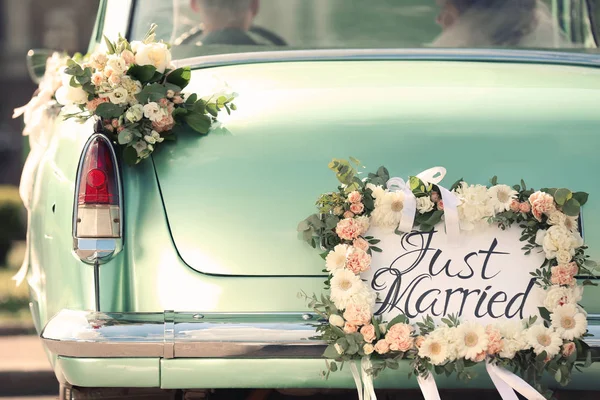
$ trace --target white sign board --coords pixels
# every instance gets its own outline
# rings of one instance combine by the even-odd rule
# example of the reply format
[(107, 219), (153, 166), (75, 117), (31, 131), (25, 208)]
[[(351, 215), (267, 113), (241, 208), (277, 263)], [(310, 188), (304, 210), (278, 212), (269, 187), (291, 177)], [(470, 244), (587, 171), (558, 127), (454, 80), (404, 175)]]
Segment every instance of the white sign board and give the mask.
[(381, 240), (376, 246), (382, 249), (381, 253), (373, 252), (371, 269), (361, 276), (379, 294), (374, 313), (389, 321), (398, 314), (403, 314), (415, 322), (420, 322), (424, 316), (429, 315), (437, 322), (449, 314), (457, 314), (462, 321), (469, 320), (485, 324), (506, 320), (520, 320), (538, 314), (538, 307), (542, 306), (543, 292), (535, 283), (532, 273), (544, 263), (544, 253), (533, 252), (527, 256), (522, 249), (524, 243), (519, 241), (522, 230), (517, 225), (504, 231), (495, 226), (486, 226), (471, 232), (462, 232), (458, 247), (448, 245), (443, 223), (436, 226), (432, 232), (415, 232), (399, 235), (372, 227), (367, 234)]

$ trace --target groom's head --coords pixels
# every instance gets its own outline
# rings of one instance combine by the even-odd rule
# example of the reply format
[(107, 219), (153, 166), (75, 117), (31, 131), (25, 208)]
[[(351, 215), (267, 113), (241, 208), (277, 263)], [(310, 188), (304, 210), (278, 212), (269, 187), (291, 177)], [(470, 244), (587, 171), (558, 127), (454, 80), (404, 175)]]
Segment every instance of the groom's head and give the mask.
[(537, 0), (437, 0), (440, 10), (437, 20), (438, 24), (444, 29), (448, 28), (455, 24), (462, 16), (468, 13), (486, 13), (491, 15), (496, 14), (504, 14), (499, 17), (514, 16), (516, 18), (521, 18), (523, 12), (529, 12), (535, 9)]
[(246, 31), (251, 27), (252, 23), (258, 12), (259, 8), (259, 0), (191, 0), (192, 9), (200, 13), (205, 27), (205, 33), (226, 29), (236, 29)]

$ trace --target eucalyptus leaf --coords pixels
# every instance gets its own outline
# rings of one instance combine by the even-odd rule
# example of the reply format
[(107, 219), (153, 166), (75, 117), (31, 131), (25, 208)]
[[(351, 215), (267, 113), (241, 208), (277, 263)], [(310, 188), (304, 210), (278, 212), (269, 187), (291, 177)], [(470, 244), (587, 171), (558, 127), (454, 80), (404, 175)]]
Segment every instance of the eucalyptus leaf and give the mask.
[(125, 106), (120, 106), (109, 102), (105, 102), (100, 104), (96, 109), (95, 114), (105, 119), (118, 118), (123, 114), (125, 110)]
[(175, 85), (176, 85), (182, 89), (186, 87), (189, 83), (191, 78), (191, 71), (190, 67), (183, 67), (175, 70), (171, 72), (167, 76), (166, 81)]
[(138, 65), (132, 65), (127, 72), (127, 76), (128, 75), (144, 84), (148, 83), (154, 76), (156, 72), (156, 68), (152, 65), (146, 65), (142, 66)]
[(579, 202), (574, 198), (572, 198), (567, 201), (566, 202), (562, 208), (563, 211), (566, 215), (574, 217), (579, 215), (581, 206)]
[(573, 193), (573, 198), (579, 202), (581, 206), (585, 205), (586, 204), (588, 200), (589, 194), (584, 192), (577, 192)]
[(561, 188), (556, 191), (554, 195), (554, 199), (557, 204), (562, 206), (563, 205), (572, 197), (572, 195), (571, 191), (567, 189)]
[(186, 123), (194, 130), (199, 133), (204, 134), (208, 133), (212, 124), (210, 118), (204, 115), (196, 113), (192, 113), (186, 115), (183, 117)]

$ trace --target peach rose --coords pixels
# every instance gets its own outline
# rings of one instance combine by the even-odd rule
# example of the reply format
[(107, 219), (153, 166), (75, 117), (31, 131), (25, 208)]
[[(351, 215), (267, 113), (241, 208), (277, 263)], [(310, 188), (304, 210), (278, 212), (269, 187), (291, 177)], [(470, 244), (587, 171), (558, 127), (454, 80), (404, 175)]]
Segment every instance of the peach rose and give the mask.
[(370, 246), (368, 242), (364, 239), (359, 237), (360, 238), (355, 239), (353, 243), (353, 247), (365, 251), (365, 252), (368, 251)]
[(113, 119), (111, 123), (113, 127), (113, 128), (117, 128), (119, 125), (119, 120), (117, 119)]
[(347, 321), (344, 326), (343, 331), (347, 334), (356, 333), (358, 329), (356, 325), (350, 324)]
[(520, 212), (523, 213), (528, 213), (531, 211), (531, 207), (528, 201), (520, 203), (519, 208)]
[(124, 50), (121, 54), (121, 56), (125, 62), (125, 63), (129, 65), (135, 63), (135, 57), (133, 53), (129, 50)]
[(375, 344), (374, 350), (379, 354), (385, 354), (389, 352), (390, 351), (390, 347), (388, 342), (384, 339), (380, 340)]
[(354, 219), (350, 218), (346, 218), (338, 222), (336, 228), (336, 232), (339, 237), (344, 240), (353, 240), (360, 236), (361, 231), (361, 227), (359, 223), (357, 223)]
[(390, 345), (390, 349), (394, 351), (400, 351), (404, 352), (409, 350), (413, 347), (414, 343), (414, 339), (411, 335), (414, 329), (413, 327), (407, 324), (399, 323), (389, 328), (385, 337), (385, 339), (388, 343)]
[(97, 72), (93, 74), (91, 78), (92, 84), (95, 86), (100, 86), (102, 83), (104, 79), (104, 77), (102, 73)]
[(432, 192), (431, 197), (431, 199), (434, 203), (439, 201), (440, 199), (440, 197), (438, 193), (436, 192)]
[(357, 191), (352, 191), (348, 196), (348, 201), (351, 203), (357, 203), (361, 202), (362, 198), (361, 194)]
[(360, 326), (370, 323), (372, 314), (369, 306), (364, 304), (360, 304), (350, 303), (345, 310), (343, 316), (345, 320), (349, 323), (353, 325)]
[(564, 357), (568, 357), (572, 355), (576, 350), (576, 346), (574, 342), (568, 342), (564, 344), (562, 350), (562, 354)]
[(345, 211), (347, 212), (344, 212), (343, 217), (346, 219), (350, 219), (354, 217), (355, 216), (353, 212), (349, 211)]
[(159, 104), (162, 106), (167, 107), (169, 103), (169, 102), (166, 98), (162, 98), (159, 100)]
[(510, 206), (511, 211), (515, 212), (519, 212), (520, 210), (520, 205), (519, 201), (515, 200), (513, 200)]
[(87, 108), (91, 111), (89, 112), (94, 112), (100, 104), (107, 102), (109, 100), (106, 98), (97, 98), (87, 102), (86, 107)]
[(175, 122), (172, 116), (171, 115), (167, 115), (160, 120), (158, 121), (152, 122), (152, 125), (154, 129), (155, 130), (159, 133), (165, 132), (170, 130), (174, 128)]
[(543, 214), (547, 214), (555, 210), (554, 198), (550, 195), (543, 192), (539, 191), (532, 194), (529, 198), (529, 202), (531, 205), (532, 212), (535, 218), (540, 222)]
[(352, 203), (350, 207), (350, 211), (354, 213), (355, 215), (359, 215), (363, 213), (364, 209), (364, 205), (361, 203)]
[(359, 274), (366, 271), (370, 268), (371, 262), (371, 256), (361, 249), (355, 248), (347, 257), (346, 264), (346, 268), (358, 275)]
[(444, 210), (444, 204), (443, 200), (439, 200), (437, 203), (437, 206), (438, 210)]
[(415, 346), (418, 348), (420, 348), (425, 340), (425, 337), (423, 336), (418, 336), (415, 341)]
[(490, 325), (486, 326), (486, 331), (488, 338), (488, 347), (487, 354), (493, 355), (499, 353), (503, 350), (504, 344), (500, 331)]
[(117, 75), (113, 74), (114, 75), (110, 76), (109, 81), (110, 84), (115, 86), (120, 84), (121, 82), (121, 77)]
[(374, 340), (375, 342), (376, 336), (375, 329), (374, 325), (370, 324), (368, 324), (363, 326), (360, 330), (360, 332), (363, 336), (364, 340), (368, 343), (373, 343)]

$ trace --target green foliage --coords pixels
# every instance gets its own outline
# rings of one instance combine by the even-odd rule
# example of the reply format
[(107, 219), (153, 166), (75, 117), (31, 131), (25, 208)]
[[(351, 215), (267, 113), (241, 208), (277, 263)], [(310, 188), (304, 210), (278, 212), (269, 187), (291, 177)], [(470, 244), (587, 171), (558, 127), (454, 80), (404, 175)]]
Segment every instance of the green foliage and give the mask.
[(155, 66), (149, 65), (142, 66), (138, 65), (132, 65), (129, 69), (127, 73), (130, 77), (139, 81), (144, 85), (152, 81), (157, 71)]
[(191, 77), (191, 71), (190, 67), (183, 67), (172, 71), (167, 75), (166, 80), (169, 83), (176, 85), (182, 89), (183, 89), (189, 84)]
[(99, 105), (94, 113), (102, 118), (108, 119), (119, 118), (125, 111), (125, 106), (120, 106), (107, 102)]

